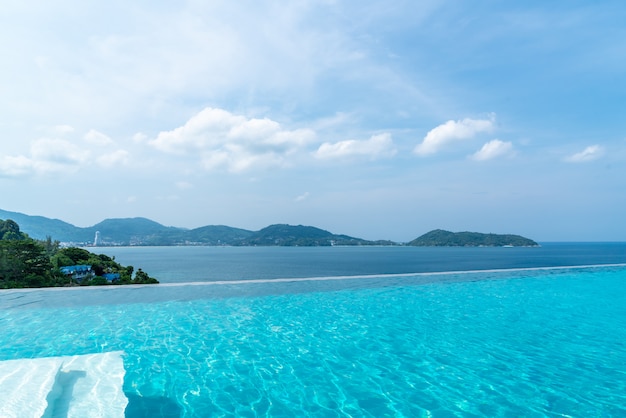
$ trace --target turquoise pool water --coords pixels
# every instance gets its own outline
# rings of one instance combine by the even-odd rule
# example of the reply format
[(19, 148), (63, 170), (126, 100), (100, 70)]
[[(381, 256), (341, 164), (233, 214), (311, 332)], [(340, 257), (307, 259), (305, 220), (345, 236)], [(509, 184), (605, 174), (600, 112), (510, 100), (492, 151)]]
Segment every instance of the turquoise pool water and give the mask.
[(123, 351), (126, 372), (123, 389), (129, 400), (126, 417), (297, 416), (341, 417), (422, 416), (448, 417), (455, 416), (626, 416), (626, 267), (594, 268), (356, 278), (291, 282), (267, 282), (69, 290), (5, 291), (0, 293), (0, 360)]

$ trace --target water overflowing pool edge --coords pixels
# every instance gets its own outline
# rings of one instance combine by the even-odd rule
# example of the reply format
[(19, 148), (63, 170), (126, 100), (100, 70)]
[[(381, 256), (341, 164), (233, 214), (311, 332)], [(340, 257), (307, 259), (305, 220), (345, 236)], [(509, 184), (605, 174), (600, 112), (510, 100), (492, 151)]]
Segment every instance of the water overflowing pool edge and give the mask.
[(609, 264), (600, 264), (561, 266), (528, 267), (497, 269), (481, 269), (473, 270), (405, 273), (383, 274), (353, 275), (348, 275), (317, 277), (284, 278), (264, 279), (230, 280), (201, 281), (153, 284), (143, 284), (116, 286), (87, 286), (65, 287), (28, 288), (0, 289), (0, 294), (7, 293), (17, 293), (37, 291), (77, 291), (89, 289), (94, 290), (114, 291), (126, 289), (175, 287), (194, 286), (246, 285), (255, 284), (313, 282), (334, 281), (364, 279), (377, 279), (411, 277), (419, 277), (495, 273), (510, 273), (530, 271), (546, 271), (612, 268), (621, 268), (626, 267), (626, 263), (613, 263)]

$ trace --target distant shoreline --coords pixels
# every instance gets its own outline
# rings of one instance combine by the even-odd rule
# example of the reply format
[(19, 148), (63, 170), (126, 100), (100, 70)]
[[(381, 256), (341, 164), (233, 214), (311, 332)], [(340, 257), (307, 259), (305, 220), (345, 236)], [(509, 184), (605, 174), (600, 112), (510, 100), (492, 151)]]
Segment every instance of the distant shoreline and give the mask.
[(0, 218), (12, 219), (21, 225), (22, 230), (35, 239), (43, 240), (49, 237), (70, 246), (84, 247), (149, 246), (400, 246), (425, 245), (421, 241), (426, 237), (437, 235), (439, 239), (429, 242), (435, 246), (476, 246), (480, 245), (489, 246), (530, 246), (537, 243), (520, 235), (467, 232), (455, 233), (438, 229), (429, 232), (411, 241), (405, 242), (398, 242), (386, 239), (370, 240), (331, 232), (317, 227), (304, 225), (274, 224), (256, 231), (222, 225), (209, 225), (191, 229), (167, 226), (143, 217), (107, 219), (90, 227), (77, 227), (61, 220), (0, 210)]

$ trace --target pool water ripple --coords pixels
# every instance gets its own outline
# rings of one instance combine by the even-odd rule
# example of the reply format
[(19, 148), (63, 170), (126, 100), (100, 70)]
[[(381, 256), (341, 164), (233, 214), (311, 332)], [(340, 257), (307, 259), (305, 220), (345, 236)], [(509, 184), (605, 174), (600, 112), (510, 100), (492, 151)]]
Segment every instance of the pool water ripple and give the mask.
[[(626, 414), (626, 268), (608, 268), (570, 271), (521, 273), (498, 280), (428, 282), (422, 285), (382, 284), (348, 289), (316, 291), (308, 281), (306, 292), (298, 292), (295, 284), (285, 293), (262, 291), (260, 296), (181, 299), (184, 288), (176, 290), (178, 300), (36, 309), (10, 309), (0, 312), (3, 327), (1, 359), (82, 354), (124, 350), (125, 392), (129, 399), (128, 416), (248, 416), (252, 417), (304, 415), (326, 417), (379, 416), (606, 416)], [(493, 279), (496, 272), (484, 276)]]

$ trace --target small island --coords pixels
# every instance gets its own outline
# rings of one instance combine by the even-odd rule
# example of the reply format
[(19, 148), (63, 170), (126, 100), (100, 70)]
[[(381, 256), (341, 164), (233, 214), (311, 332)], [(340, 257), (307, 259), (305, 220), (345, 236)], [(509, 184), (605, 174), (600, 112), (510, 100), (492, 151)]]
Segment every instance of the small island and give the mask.
[(20, 230), (19, 225), (12, 220), (0, 221), (0, 289), (103, 285), (146, 284), (155, 284), (159, 282), (140, 269), (135, 272), (133, 266), (123, 266), (110, 257), (103, 254), (97, 255), (81, 248), (73, 247), (61, 248), (59, 241), (53, 241), (50, 236), (44, 241), (34, 240)]
[(469, 232), (458, 232), (456, 233), (440, 229), (436, 229), (425, 234), (406, 244), (410, 246), (439, 246), (462, 247), (539, 247), (538, 243), (530, 239), (518, 235)]

